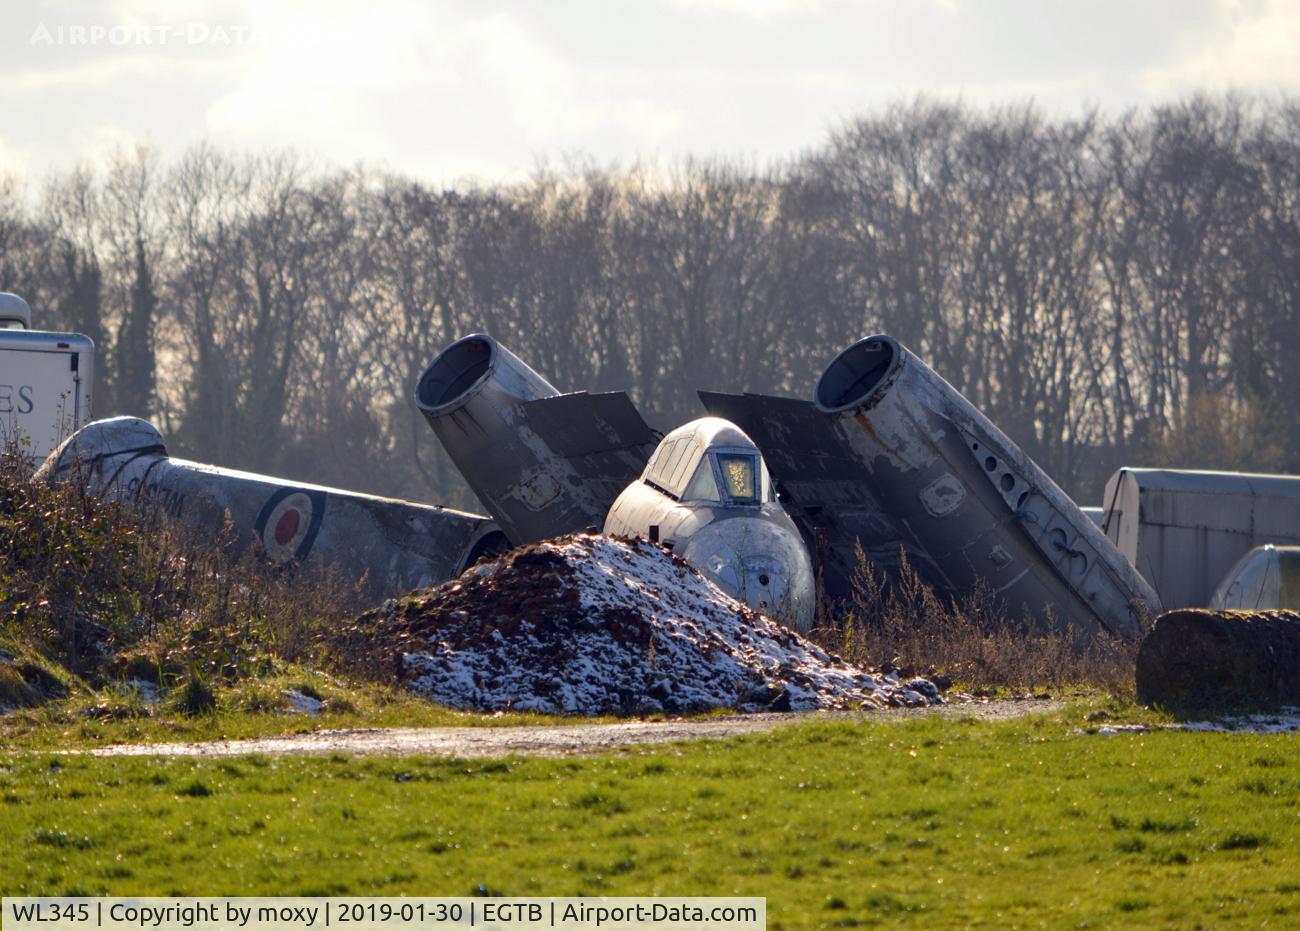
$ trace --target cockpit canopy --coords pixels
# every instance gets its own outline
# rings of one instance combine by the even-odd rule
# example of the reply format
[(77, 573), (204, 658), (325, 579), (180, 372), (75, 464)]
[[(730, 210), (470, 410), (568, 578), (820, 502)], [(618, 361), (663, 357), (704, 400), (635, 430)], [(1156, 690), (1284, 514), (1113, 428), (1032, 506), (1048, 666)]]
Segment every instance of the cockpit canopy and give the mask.
[(642, 481), (679, 502), (710, 503), (726, 506), (756, 506), (776, 499), (770, 477), (756, 445), (735, 425), (723, 419), (710, 417), (691, 422), (671, 432), (661, 441), (642, 475)]

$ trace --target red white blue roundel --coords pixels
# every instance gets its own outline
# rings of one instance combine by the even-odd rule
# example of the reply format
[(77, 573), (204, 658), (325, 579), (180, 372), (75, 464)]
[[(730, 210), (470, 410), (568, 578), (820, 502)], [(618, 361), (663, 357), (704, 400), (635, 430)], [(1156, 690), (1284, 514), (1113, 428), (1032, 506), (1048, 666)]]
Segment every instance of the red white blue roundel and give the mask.
[(254, 524), (254, 529), (269, 559), (278, 564), (303, 560), (309, 553), (320, 526), (325, 507), (325, 496), (323, 492), (292, 488), (281, 488), (274, 493), (263, 506)]

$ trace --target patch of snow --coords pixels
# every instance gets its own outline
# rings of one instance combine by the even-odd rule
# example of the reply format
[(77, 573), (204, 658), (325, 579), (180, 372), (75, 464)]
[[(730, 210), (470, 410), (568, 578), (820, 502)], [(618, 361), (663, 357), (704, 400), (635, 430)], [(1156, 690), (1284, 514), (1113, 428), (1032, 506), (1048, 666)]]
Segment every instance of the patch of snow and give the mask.
[(1200, 731), (1258, 733), (1286, 733), (1300, 731), (1300, 708), (1287, 708), (1276, 714), (1257, 714), (1226, 716), (1215, 719), (1196, 722), (1185, 722), (1168, 726), (1172, 728)]
[(393, 644), (392, 655), (406, 688), (439, 703), (458, 709), (529, 711), (580, 715), (694, 712), (718, 708), (783, 711), (940, 704), (944, 701), (934, 684), (918, 677), (904, 683), (851, 665), (728, 595), (662, 547), (643, 541), (581, 533), (517, 550), (429, 593), (424, 599), (390, 602), (358, 620), (359, 629)]
[(300, 713), (315, 716), (321, 713), (323, 706), (323, 702), (296, 690), (286, 689), (281, 692), (288, 703), (288, 710), (294, 713)]
[(1142, 733), (1157, 730), (1175, 730), (1229, 733), (1288, 733), (1300, 731), (1300, 708), (1286, 708), (1277, 713), (1265, 714), (1227, 715), (1201, 721), (1163, 723), (1154, 725), (1132, 724), (1104, 724), (1093, 730), (1089, 729), (1085, 732), (1103, 735), (1114, 735), (1126, 733)]
[(147, 680), (139, 679), (132, 679), (125, 683), (127, 689), (132, 689), (137, 692), (141, 701), (146, 704), (156, 704), (161, 700), (159, 691), (156, 684)]

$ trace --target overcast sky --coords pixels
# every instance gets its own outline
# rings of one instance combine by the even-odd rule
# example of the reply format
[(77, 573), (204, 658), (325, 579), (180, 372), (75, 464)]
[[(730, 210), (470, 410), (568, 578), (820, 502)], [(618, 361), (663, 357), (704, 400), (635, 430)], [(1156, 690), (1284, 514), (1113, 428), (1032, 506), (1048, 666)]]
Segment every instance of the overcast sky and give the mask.
[(333, 163), (365, 162), (447, 182), (472, 175), (487, 181), (524, 175), (538, 162), (581, 152), (605, 164), (684, 154), (739, 156), (760, 161), (793, 154), (824, 139), (829, 129), (849, 115), (924, 93), (980, 104), (1035, 101), (1050, 113), (1076, 113), (1089, 103), (1116, 110), (1169, 99), (1200, 88), (1300, 92), (1300, 0), (560, 0), (493, 2), (489, 0), (303, 0), (0, 0), (5, 78), (0, 87), (0, 168), (38, 174), (140, 139), (171, 156), (201, 138), (240, 150), (292, 146)]

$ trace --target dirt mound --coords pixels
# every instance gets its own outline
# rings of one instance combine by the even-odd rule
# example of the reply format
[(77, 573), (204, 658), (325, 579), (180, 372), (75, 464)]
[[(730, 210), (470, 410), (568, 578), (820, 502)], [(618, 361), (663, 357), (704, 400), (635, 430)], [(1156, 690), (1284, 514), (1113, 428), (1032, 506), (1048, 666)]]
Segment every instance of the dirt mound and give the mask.
[(517, 710), (588, 715), (702, 711), (707, 709), (790, 710), (933, 704), (942, 701), (935, 686), (923, 678), (904, 682), (855, 668), (725, 594), (668, 551), (648, 542), (586, 534), (565, 537), (516, 550), (428, 593), (388, 602), (358, 619), (352, 635), (367, 638), (382, 657), (394, 663), (405, 686), (437, 702), (460, 709)]

